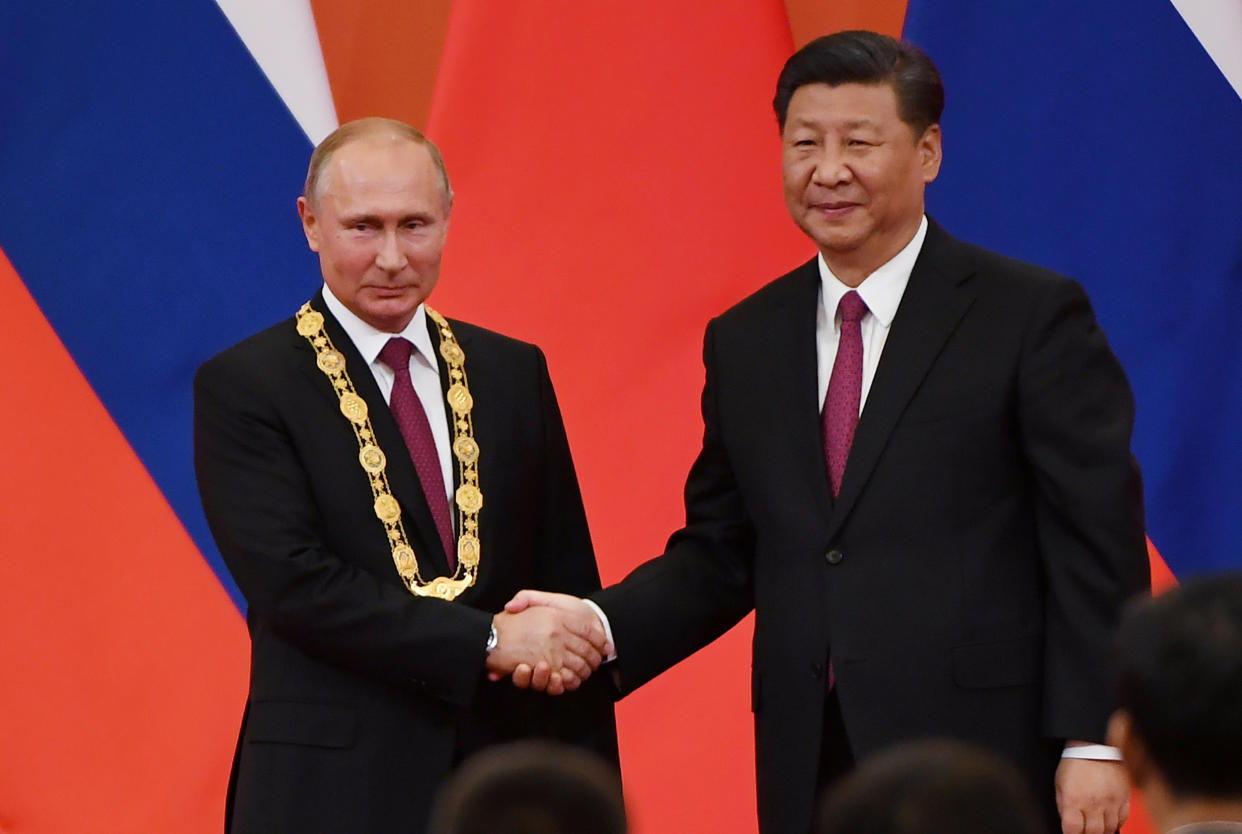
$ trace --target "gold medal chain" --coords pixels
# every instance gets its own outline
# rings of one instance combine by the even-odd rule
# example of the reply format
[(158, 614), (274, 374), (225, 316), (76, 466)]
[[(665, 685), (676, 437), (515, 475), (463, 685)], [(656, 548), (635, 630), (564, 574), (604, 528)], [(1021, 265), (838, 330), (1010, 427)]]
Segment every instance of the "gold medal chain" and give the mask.
[(453, 414), (454, 432), (453, 452), (458, 462), (460, 485), (455, 494), (458, 521), (457, 568), (452, 576), (439, 576), (426, 583), (422, 581), (416, 556), (408, 541), (401, 519), (401, 508), (392, 493), (386, 473), (387, 457), (379, 446), (370, 421), (367, 403), (357, 393), (347, 372), (344, 356), (336, 350), (323, 326), (323, 315), (311, 308), (309, 301), (297, 312), (297, 330), (315, 349), (317, 366), (329, 379), (338, 397), (340, 410), (354, 431), (359, 447), (359, 462), (371, 485), (374, 512), (384, 526), (396, 569), (407, 589), (415, 595), (452, 600), (475, 583), (480, 556), (478, 533), (478, 514), (483, 502), (477, 471), (479, 448), (474, 438), (472, 415), (473, 402), (464, 368), (465, 357), (447, 321), (437, 311), (423, 305), (440, 332), (440, 352), (448, 366), (450, 381), (446, 399)]

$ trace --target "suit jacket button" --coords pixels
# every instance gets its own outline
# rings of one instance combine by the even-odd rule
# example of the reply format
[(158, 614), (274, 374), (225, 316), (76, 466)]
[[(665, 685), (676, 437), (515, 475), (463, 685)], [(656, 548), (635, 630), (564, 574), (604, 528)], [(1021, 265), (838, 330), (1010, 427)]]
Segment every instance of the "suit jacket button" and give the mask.
[(811, 667), (812, 677), (817, 680), (822, 680), (825, 673), (825, 666), (821, 663), (814, 663)]
[(844, 555), (840, 550), (834, 548), (828, 551), (825, 558), (830, 565), (836, 565), (842, 562)]

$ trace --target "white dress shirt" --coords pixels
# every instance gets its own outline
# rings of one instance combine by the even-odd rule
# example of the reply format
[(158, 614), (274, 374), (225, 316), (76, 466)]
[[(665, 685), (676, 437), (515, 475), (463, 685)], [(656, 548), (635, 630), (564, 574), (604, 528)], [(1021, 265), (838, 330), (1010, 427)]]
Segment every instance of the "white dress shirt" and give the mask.
[(822, 254), (817, 257), (821, 281), (816, 331), (818, 386), (818, 401), (822, 409), (840, 341), (840, 319), (836, 311), (841, 298), (855, 288), (868, 309), (860, 321), (863, 349), (863, 370), (860, 409), (862, 413), (892, 323), (926, 236), (928, 221), (924, 215), (913, 238), (900, 252), (865, 278), (857, 288), (847, 287), (833, 275)]
[[(394, 371), (377, 357), (391, 337), (402, 336), (414, 345), (409, 364), (412, 386), (427, 416), (438, 455), (450, 509), (454, 506), (453, 479), (451, 465), (449, 429), (445, 412), (445, 404), (434, 347), (426, 324), (427, 318), (424, 306), (420, 304), (406, 328), (400, 333), (383, 333), (355, 315), (324, 285), (323, 292), (326, 306), (342, 327), (368, 366), (386, 402), (390, 401), (395, 379)], [(455, 524), (454, 513), (450, 512), (450, 521)], [(384, 450), (391, 455), (393, 450)]]

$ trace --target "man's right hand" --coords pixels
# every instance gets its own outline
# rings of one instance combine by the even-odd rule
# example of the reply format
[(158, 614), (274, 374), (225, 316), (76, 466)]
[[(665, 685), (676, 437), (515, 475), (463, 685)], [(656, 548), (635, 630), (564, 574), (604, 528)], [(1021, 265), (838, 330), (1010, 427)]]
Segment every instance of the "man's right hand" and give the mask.
[[(599, 651), (602, 658), (609, 658), (615, 649), (608, 642), (607, 633), (602, 622), (593, 609), (579, 598), (567, 594), (530, 590), (522, 590), (506, 604), (505, 611), (511, 614), (529, 613), (541, 610), (553, 610), (559, 612), (575, 624), (576, 633), (587, 638), (592, 645)], [(543, 663), (532, 664), (520, 663), (514, 668), (511, 676), (514, 684), (522, 688), (530, 688), (555, 694), (553, 687), (554, 678)], [(598, 668), (597, 662), (591, 668)]]
[(497, 632), (497, 645), (487, 656), (488, 677), (495, 681), (510, 675), (519, 687), (529, 687), (555, 695), (578, 688), (600, 664), (610, 651), (603, 629), (594, 613), (576, 598), (565, 597), (578, 603), (581, 608), (543, 604), (515, 606), (513, 601), (492, 620)]

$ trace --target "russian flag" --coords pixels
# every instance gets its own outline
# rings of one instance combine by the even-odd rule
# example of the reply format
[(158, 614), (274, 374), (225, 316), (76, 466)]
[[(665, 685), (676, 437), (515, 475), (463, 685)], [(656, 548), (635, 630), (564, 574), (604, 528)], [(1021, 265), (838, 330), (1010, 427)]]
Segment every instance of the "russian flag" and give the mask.
[[(606, 582), (658, 551), (680, 520), (680, 485), (699, 442), (700, 335), (707, 318), (809, 256), (809, 246), (785, 216), (779, 185), (779, 144), (770, 104), (775, 74), (794, 47), (834, 28), (867, 27), (907, 36), (935, 59), (946, 78), (945, 168), (929, 195), (930, 211), (958, 236), (1074, 275), (1085, 283), (1138, 395), (1136, 451), (1145, 471), (1150, 537), (1178, 576), (1242, 564), (1242, 448), (1232, 436), (1242, 421), (1242, 56), (1242, 8), (1208, 0), (1132, 0), (1123, 15), (1098, 3), (981, 4), (955, 0), (774, 0), (496, 4), (473, 0), (376, 0), (358, 7), (321, 0), (48, 1), (0, 5), (0, 465), (0, 832), (217, 832), (248, 672), (243, 600), (222, 567), (200, 513), (190, 458), (190, 376), (204, 357), (293, 312), (320, 282), (293, 211), (311, 147), (341, 120), (378, 112), (424, 126), (444, 151), (458, 194), (437, 307), (543, 345), (558, 386)], [(636, 831), (753, 831), (755, 815), (747, 679), (749, 623), (621, 703), (622, 754)]]

